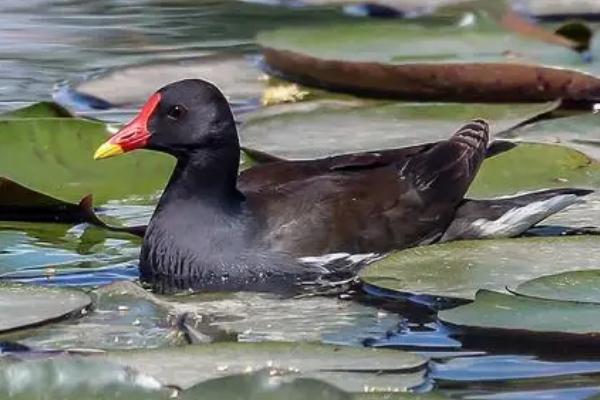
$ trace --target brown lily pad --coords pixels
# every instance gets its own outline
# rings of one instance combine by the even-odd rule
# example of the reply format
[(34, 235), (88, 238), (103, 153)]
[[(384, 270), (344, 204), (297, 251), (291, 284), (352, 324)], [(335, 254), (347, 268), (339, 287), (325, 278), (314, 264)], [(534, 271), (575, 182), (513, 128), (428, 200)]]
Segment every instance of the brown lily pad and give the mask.
[(292, 28), (262, 33), (258, 37), (267, 67), (271, 73), (308, 85), (366, 96), (432, 101), (501, 102), (536, 102), (562, 99), (574, 102), (594, 102), (600, 100), (600, 79), (582, 72), (552, 66), (581, 66), (580, 56), (570, 50), (490, 27), (472, 28), (442, 27), (436, 36), (423, 26), (392, 23), (370, 22), (359, 24), (343, 24), (317, 28)]
[(37, 326), (66, 318), (70, 316), (81, 315), (81, 311), (90, 306), (91, 298), (86, 294), (80, 291), (74, 290), (21, 285), (12, 285), (2, 284), (0, 288), (0, 323), (0, 333)]

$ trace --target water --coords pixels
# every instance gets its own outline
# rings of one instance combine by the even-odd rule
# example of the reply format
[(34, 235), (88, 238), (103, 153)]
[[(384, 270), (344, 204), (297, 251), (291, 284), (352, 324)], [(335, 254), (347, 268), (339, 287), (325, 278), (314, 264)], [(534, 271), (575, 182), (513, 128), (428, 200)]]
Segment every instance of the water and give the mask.
[[(57, 97), (83, 112), (87, 104), (69, 96), (68, 87), (108, 69), (135, 64), (201, 56), (225, 51), (250, 55), (256, 52), (252, 39), (256, 32), (267, 28), (347, 19), (333, 9), (287, 9), (228, 1), (97, 0), (93, 1), (57, 0), (4, 0), (0, 5), (0, 111), (16, 108), (28, 103)], [(430, 371), (419, 390), (440, 389), (455, 398), (512, 399), (583, 399), (600, 392), (600, 361), (588, 352), (570, 348), (538, 348), (459, 336), (440, 325), (426, 307), (413, 306), (375, 295), (356, 294), (350, 298), (325, 297), (282, 300), (272, 296), (237, 294), (221, 298), (175, 299), (180, 305), (202, 316), (204, 323), (196, 326), (200, 337), (208, 339), (252, 341), (269, 340), (312, 340), (355, 346), (389, 347), (414, 351), (431, 357)], [(0, 274), (28, 283), (83, 287), (98, 286), (117, 280), (135, 280), (139, 240), (84, 226), (43, 225), (0, 222)], [(104, 297), (93, 313), (77, 321), (68, 321), (0, 339), (24, 344), (34, 349), (59, 349), (77, 347), (113, 349), (174, 345), (165, 311), (146, 299)], [(133, 223), (147, 222), (152, 208), (116, 205), (105, 211)], [(116, 110), (116, 114), (96, 114), (108, 119), (120, 119), (133, 110)]]

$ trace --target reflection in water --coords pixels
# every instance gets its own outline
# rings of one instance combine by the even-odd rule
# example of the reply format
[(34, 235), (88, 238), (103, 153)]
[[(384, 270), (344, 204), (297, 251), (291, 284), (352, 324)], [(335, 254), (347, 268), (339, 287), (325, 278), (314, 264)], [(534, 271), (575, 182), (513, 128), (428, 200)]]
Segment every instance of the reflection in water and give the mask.
[(139, 239), (128, 235), (111, 233), (94, 227), (84, 226), (73, 227), (61, 224), (2, 223), (0, 225), (0, 276), (16, 278), (20, 277), (29, 279), (39, 277), (45, 280), (50, 279), (63, 269), (82, 268), (98, 268), (120, 263), (136, 261), (139, 251)]

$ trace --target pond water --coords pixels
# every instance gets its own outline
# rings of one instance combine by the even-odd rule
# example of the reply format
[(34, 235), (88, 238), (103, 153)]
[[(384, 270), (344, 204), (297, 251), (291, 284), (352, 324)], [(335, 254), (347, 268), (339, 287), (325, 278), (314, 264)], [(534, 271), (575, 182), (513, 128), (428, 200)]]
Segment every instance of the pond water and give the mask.
[[(169, 321), (169, 312), (152, 299), (120, 293), (103, 295), (100, 288), (95, 310), (78, 320), (63, 322), (0, 337), (0, 355), (15, 355), (15, 342), (28, 346), (32, 357), (44, 357), (43, 352), (75, 348), (107, 349), (158, 348), (179, 345), (185, 341), (175, 333), (183, 324), (191, 342), (219, 342), (296, 341), (305, 340), (346, 346), (403, 349), (430, 357), (427, 371), (408, 386), (420, 393), (432, 391), (455, 398), (479, 399), (586, 399), (600, 392), (600, 353), (557, 343), (552, 346), (535, 346), (517, 341), (463, 337), (439, 324), (429, 310), (373, 290), (364, 294), (360, 289), (339, 295), (293, 299), (283, 299), (266, 295), (240, 294), (172, 299), (178, 311), (194, 315), (191, 323)], [(33, 102), (54, 99), (81, 113), (108, 121), (124, 121), (135, 109), (136, 103), (105, 110), (91, 109), (89, 99), (82, 99), (73, 89), (80, 83), (114, 68), (170, 60), (189, 59), (216, 54), (254, 56), (258, 52), (253, 40), (257, 32), (267, 29), (349, 19), (334, 8), (282, 8), (234, 1), (184, 0), (87, 0), (3, 0), (0, 5), (0, 111), (15, 109)], [(117, 234), (82, 225), (43, 224), (0, 222), (0, 273), (13, 280), (38, 284), (90, 288), (115, 281), (136, 279), (140, 240), (124, 234)], [(152, 205), (124, 205), (113, 202), (106, 205), (101, 213), (134, 224), (146, 222), (152, 213)], [(584, 206), (578, 206), (571, 212), (585, 224), (598, 221), (586, 214)], [(258, 100), (249, 96), (240, 103), (240, 107), (258, 108)]]

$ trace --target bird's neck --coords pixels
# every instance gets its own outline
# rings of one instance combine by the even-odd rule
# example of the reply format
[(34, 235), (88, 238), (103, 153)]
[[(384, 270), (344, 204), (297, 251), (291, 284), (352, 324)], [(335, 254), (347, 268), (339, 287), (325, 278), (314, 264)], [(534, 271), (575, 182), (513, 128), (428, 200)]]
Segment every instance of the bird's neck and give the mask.
[(185, 206), (207, 210), (209, 212), (221, 212), (227, 214), (234, 214), (238, 212), (244, 199), (243, 195), (236, 188), (240, 153), (236, 146), (226, 146), (215, 149), (199, 149), (178, 158), (176, 166), (159, 202), (158, 210), (169, 208)]

